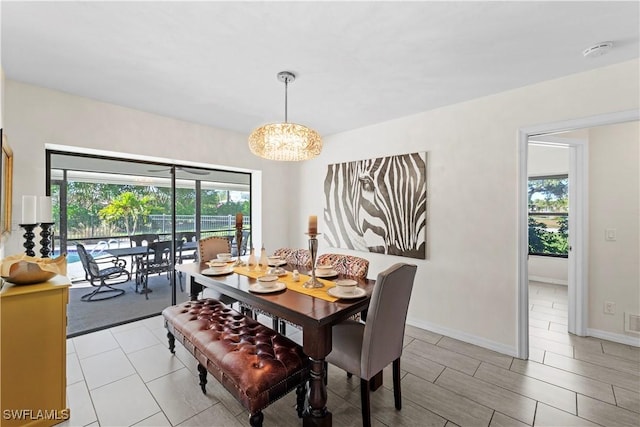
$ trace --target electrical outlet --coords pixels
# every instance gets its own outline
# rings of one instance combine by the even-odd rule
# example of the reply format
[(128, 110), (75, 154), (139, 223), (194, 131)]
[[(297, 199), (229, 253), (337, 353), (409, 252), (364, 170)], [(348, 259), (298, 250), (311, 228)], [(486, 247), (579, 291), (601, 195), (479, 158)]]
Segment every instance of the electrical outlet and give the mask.
[(615, 312), (615, 304), (614, 302), (606, 301), (604, 303), (604, 313), (607, 314), (614, 314)]

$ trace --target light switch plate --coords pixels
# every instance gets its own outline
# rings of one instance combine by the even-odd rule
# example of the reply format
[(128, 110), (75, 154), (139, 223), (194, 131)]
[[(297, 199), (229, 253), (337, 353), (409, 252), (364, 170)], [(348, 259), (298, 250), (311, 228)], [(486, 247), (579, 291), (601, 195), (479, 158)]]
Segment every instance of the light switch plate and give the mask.
[(608, 241), (616, 241), (617, 236), (616, 235), (616, 229), (605, 229), (605, 240)]

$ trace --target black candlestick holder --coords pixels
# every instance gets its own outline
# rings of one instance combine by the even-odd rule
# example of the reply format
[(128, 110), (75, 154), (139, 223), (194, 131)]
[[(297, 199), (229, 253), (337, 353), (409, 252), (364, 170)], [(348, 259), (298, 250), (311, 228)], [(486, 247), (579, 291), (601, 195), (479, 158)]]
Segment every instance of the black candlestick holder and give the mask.
[(18, 225), (26, 231), (23, 235), (25, 241), (23, 246), (26, 250), (25, 251), (26, 255), (29, 256), (35, 257), (35, 253), (32, 249), (35, 247), (35, 243), (33, 241), (36, 235), (32, 232), (38, 224), (34, 223), (35, 224), (20, 224)]
[(40, 224), (41, 230), (40, 234), (41, 238), (40, 242), (41, 246), (40, 252), (43, 258), (48, 258), (52, 251), (51, 243), (52, 245), (51, 236), (52, 235), (51, 228), (56, 223), (50, 222), (44, 222)]

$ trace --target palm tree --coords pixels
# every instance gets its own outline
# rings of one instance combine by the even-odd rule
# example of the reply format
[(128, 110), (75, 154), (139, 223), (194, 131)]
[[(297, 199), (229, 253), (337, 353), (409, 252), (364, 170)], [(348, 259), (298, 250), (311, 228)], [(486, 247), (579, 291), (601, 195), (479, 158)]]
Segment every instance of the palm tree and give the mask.
[(143, 219), (150, 213), (150, 204), (153, 200), (152, 196), (146, 195), (139, 197), (132, 192), (128, 191), (117, 196), (105, 207), (99, 211), (99, 216), (105, 221), (111, 223), (115, 223), (123, 220), (127, 234), (130, 238), (135, 233), (139, 220)]

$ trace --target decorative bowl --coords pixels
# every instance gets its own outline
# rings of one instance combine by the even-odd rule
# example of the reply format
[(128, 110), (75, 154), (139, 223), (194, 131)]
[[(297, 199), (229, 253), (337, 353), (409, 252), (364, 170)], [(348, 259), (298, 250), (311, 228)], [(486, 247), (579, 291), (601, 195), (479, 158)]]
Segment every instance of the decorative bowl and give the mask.
[[(25, 257), (23, 259), (13, 260), (6, 259), (3, 261), (2, 274), (2, 278), (8, 282), (17, 285), (28, 285), (47, 281), (59, 274), (66, 275), (66, 253), (54, 259), (48, 259)], [(11, 263), (5, 266), (5, 262)]]

